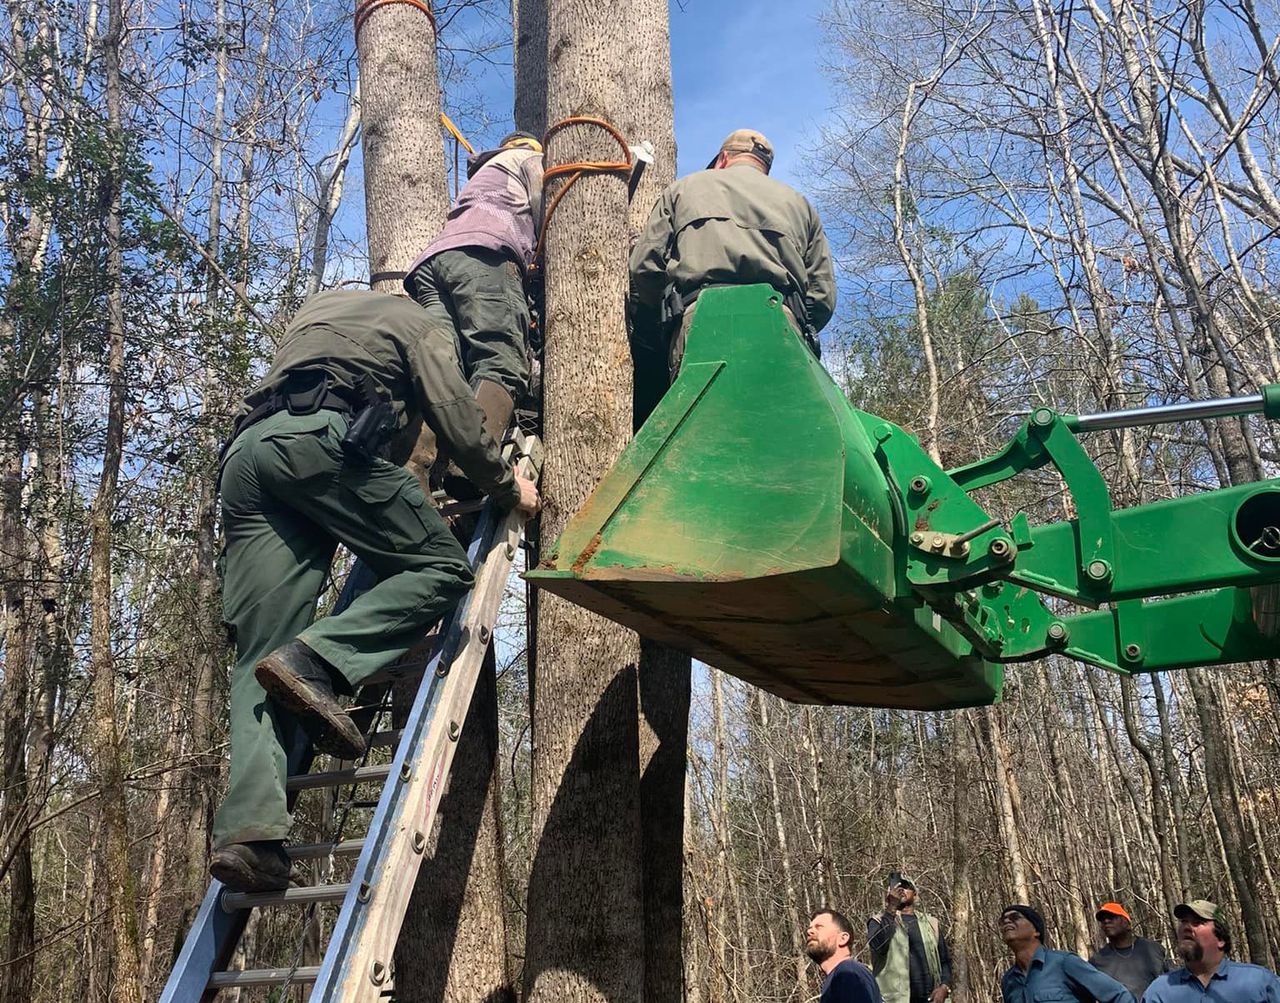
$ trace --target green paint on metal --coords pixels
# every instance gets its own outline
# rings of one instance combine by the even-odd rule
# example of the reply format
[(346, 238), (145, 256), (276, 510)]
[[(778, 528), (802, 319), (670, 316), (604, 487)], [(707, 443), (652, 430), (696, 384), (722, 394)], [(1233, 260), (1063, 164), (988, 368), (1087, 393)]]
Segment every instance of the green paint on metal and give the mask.
[(891, 706), (959, 706), (992, 702), (1000, 694), (1001, 670), (985, 664), (951, 623), (927, 610), (905, 587), (893, 492), (874, 453), (873, 441), (856, 411), (785, 320), (777, 294), (766, 285), (707, 290), (699, 300), (679, 378), (529, 579), (550, 590), (793, 700)]
[[(680, 376), (530, 579), (538, 585), (782, 696), (796, 701), (939, 709), (998, 701), (1005, 664), (1056, 653), (1127, 674), (1280, 655), (1280, 644), (1253, 626), (1249, 587), (1280, 582), (1280, 482), (1270, 481), (1114, 511), (1106, 484), (1073, 432), (1076, 418), (1037, 408), (1006, 447), (987, 459), (945, 472), (907, 431), (853, 408), (783, 317), (776, 293), (765, 285), (707, 290), (699, 299)], [(1063, 479), (1078, 517), (1040, 527), (1020, 513), (1006, 529), (970, 497), (970, 492), (1051, 464)], [(1269, 414), (1280, 406), (1276, 391), (1264, 389)]]

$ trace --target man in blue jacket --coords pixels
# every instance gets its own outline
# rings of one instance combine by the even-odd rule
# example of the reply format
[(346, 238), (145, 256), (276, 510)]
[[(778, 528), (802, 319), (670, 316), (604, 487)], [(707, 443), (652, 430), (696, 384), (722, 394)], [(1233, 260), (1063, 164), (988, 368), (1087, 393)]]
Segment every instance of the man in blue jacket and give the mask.
[(1001, 988), (1004, 1003), (1035, 1003), (1039, 1001), (1075, 999), (1082, 1003), (1135, 1003), (1132, 993), (1118, 981), (1099, 971), (1080, 957), (1069, 952), (1048, 949), (1044, 944), (1045, 934), (1044, 920), (1038, 912), (1027, 905), (1015, 904), (1004, 908), (999, 917), (999, 933), (1014, 957), (1014, 963), (1002, 977)]
[(1217, 905), (1207, 900), (1195, 900), (1175, 907), (1174, 916), (1178, 923), (1178, 952), (1185, 966), (1158, 977), (1149, 987), (1143, 997), (1144, 1003), (1203, 1003), (1210, 1000), (1220, 1003), (1278, 1003), (1280, 999), (1280, 978), (1264, 967), (1232, 960), (1228, 956), (1233, 948), (1230, 933)]

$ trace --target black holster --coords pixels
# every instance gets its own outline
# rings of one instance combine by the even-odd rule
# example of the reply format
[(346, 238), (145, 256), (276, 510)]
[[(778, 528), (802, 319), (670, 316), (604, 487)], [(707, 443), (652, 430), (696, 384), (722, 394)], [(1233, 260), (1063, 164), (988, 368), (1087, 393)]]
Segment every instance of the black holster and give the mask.
[(786, 295), (784, 303), (793, 316), (800, 333), (806, 344), (817, 358), (821, 359), (821, 347), (817, 332), (809, 322), (807, 309), (803, 296), (795, 290)]
[(391, 403), (380, 396), (375, 383), (370, 375), (366, 373), (361, 378), (359, 389), (365, 405), (356, 413), (341, 441), (342, 450), (349, 459), (359, 462), (368, 463), (378, 458), (385, 458), (385, 453), (396, 428), (396, 417)]

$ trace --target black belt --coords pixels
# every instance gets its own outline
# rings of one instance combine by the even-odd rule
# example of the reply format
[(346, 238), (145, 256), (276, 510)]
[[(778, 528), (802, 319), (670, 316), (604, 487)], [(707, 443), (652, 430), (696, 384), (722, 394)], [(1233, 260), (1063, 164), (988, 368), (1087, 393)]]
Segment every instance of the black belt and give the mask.
[[(331, 374), (322, 370), (299, 371), (296, 379), (287, 373), (285, 382), (266, 399), (236, 421), (230, 436), (220, 451), (219, 460), (220, 467), (229, 448), (244, 431), (277, 413), (284, 411), (297, 415), (313, 414), (321, 410), (329, 410), (349, 415), (355, 415), (365, 407), (365, 401), (354, 401), (342, 391), (330, 387)], [(296, 385), (309, 377), (313, 385)]]
[[(732, 285), (727, 283), (711, 283), (699, 287), (686, 294), (680, 294), (673, 286), (669, 286), (662, 305), (662, 321), (670, 337), (676, 325), (705, 289), (722, 288)], [(810, 326), (803, 298), (796, 290), (781, 290), (774, 286), (775, 291), (782, 299), (783, 304), (790, 311), (803, 339), (815, 356), (821, 358), (821, 347), (816, 331)], [(672, 303), (671, 298), (678, 302)]]
[(291, 409), (283, 395), (273, 397), (253, 409), (237, 422), (230, 441), (232, 441), (250, 427), (282, 411), (289, 411), (294, 414), (304, 415), (316, 413), (320, 410), (330, 410), (345, 414), (354, 414), (358, 410), (348, 402), (332, 394), (317, 406), (304, 411)]

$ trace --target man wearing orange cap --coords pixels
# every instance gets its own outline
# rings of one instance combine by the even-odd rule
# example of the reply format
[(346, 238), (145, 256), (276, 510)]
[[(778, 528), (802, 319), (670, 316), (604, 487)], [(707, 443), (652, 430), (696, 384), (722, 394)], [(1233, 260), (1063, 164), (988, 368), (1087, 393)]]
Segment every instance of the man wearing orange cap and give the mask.
[(1172, 966), (1163, 947), (1154, 941), (1134, 936), (1130, 914), (1119, 902), (1105, 902), (1099, 908), (1096, 917), (1107, 943), (1089, 959), (1092, 965), (1123, 984), (1140, 1000), (1149, 985), (1162, 974), (1171, 970)]

